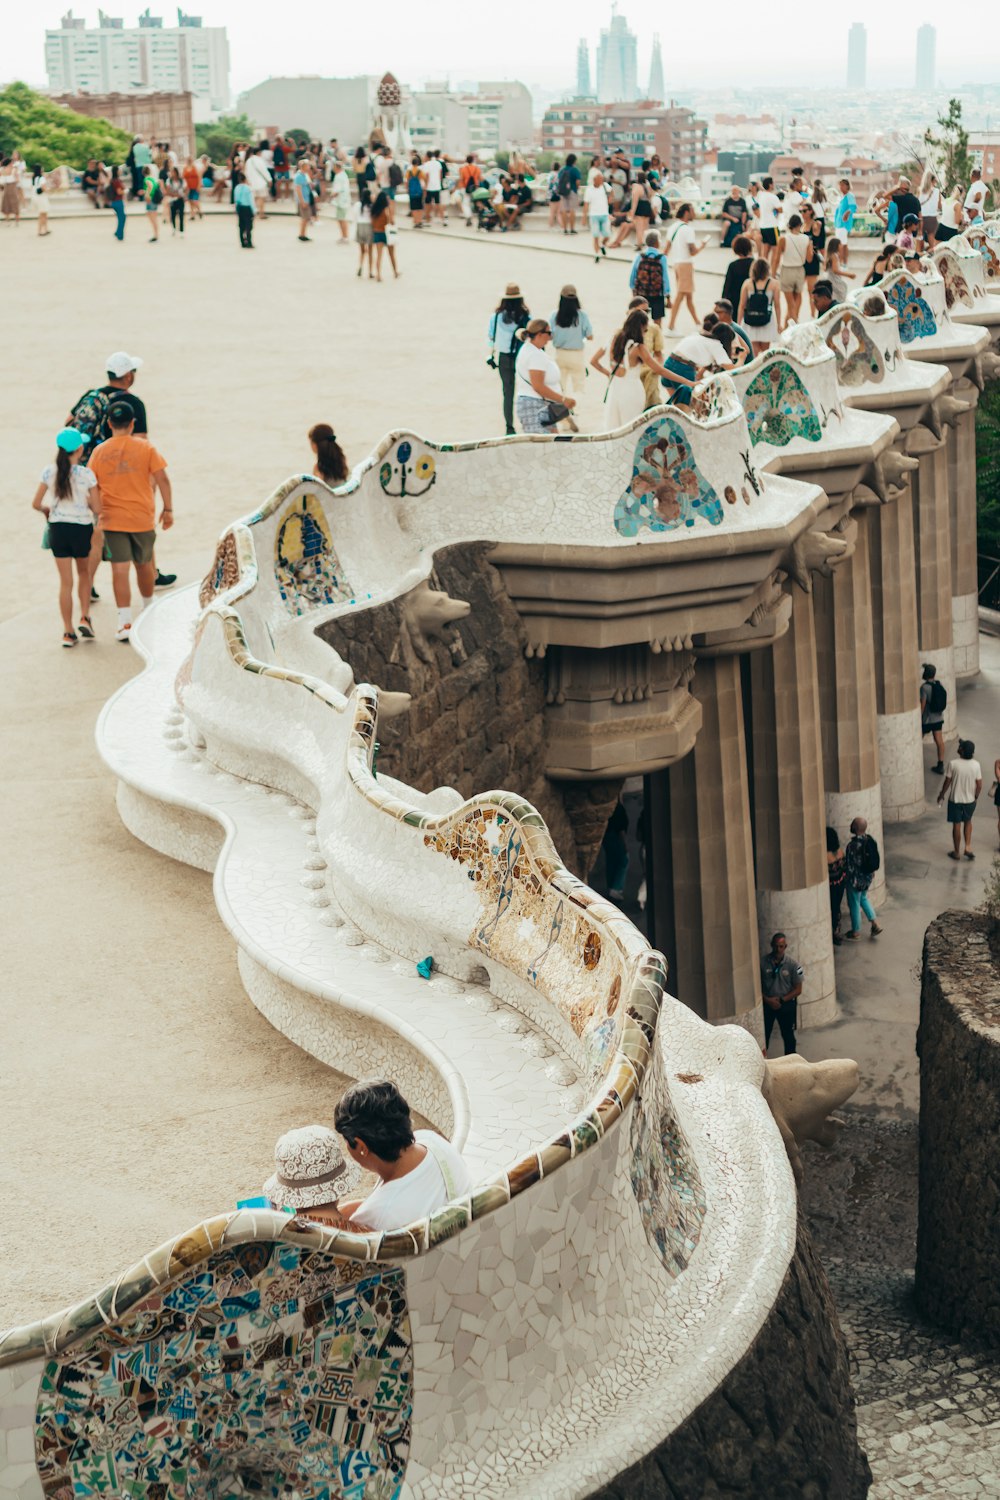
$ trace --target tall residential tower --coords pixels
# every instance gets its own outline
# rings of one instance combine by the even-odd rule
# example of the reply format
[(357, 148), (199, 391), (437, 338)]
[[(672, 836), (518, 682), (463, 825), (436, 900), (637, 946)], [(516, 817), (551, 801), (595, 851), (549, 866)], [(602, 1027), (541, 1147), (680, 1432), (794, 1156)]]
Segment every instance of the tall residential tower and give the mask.
[(866, 87), (867, 39), (866, 26), (862, 23), (856, 21), (850, 28), (848, 35), (847, 88), (862, 90)]
[(915, 82), (917, 90), (924, 92), (934, 91), (936, 84), (936, 28), (926, 23), (917, 30), (916, 57), (916, 69)]
[(576, 79), (576, 97), (583, 98), (590, 97), (592, 92), (591, 87), (590, 61), (589, 46), (585, 38), (581, 38), (578, 43)]
[(229, 51), (225, 27), (203, 27), (199, 18), (178, 11), (178, 26), (167, 27), (147, 9), (135, 27), (124, 27), (122, 20), (99, 11), (99, 26), (91, 28), (68, 11), (59, 28), (45, 31), (45, 58), (49, 89), (53, 94), (179, 92), (193, 94), (194, 120), (207, 120), (230, 108), (229, 75)]
[(601, 31), (598, 50), (597, 73), (597, 96), (600, 103), (609, 103), (636, 100), (638, 96), (637, 67), (637, 38), (630, 30), (626, 19), (613, 10), (609, 29)]
[(665, 91), (663, 65), (660, 38), (658, 32), (653, 38), (648, 95), (650, 100), (662, 103), (665, 97)]

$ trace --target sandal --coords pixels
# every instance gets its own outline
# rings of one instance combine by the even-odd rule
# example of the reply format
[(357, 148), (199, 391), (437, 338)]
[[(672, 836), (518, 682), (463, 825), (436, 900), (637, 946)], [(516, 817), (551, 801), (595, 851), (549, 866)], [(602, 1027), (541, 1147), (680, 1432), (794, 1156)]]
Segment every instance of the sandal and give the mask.
[(948, 857), (955, 861), (960, 861), (960, 856), (957, 852), (953, 851), (948, 851)]
[(974, 860), (976, 856), (972, 851), (967, 850), (964, 855), (965, 859), (970, 860)]
[(64, 648), (73, 648), (78, 642), (78, 638), (75, 631), (71, 631), (64, 632), (61, 643)]

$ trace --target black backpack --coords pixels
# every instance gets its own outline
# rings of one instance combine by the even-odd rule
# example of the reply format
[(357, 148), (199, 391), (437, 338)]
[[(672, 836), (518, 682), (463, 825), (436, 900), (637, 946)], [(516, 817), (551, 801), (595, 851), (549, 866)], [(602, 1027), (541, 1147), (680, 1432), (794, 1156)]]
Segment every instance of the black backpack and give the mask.
[(946, 708), (948, 700), (947, 690), (943, 684), (936, 679), (932, 679), (930, 686), (929, 707), (932, 713), (943, 714)]
[(575, 190), (574, 185), (574, 178), (572, 172), (572, 168), (568, 166), (564, 166), (560, 172), (557, 181), (557, 193), (562, 197), (568, 196)]
[(84, 459), (88, 458), (96, 446), (108, 436), (107, 414), (111, 404), (111, 397), (106, 390), (96, 388), (86, 392), (78, 401), (71, 411), (69, 425), (83, 434), (85, 438), (83, 453)]
[(873, 837), (866, 833), (862, 838), (862, 845), (859, 861), (862, 869), (866, 874), (873, 875), (880, 869), (880, 854), (877, 843)]
[(390, 187), (395, 190), (403, 183), (403, 173), (399, 164), (394, 161), (390, 163), (388, 177)]
[(753, 328), (763, 328), (770, 322), (773, 311), (773, 302), (767, 290), (770, 284), (769, 277), (761, 290), (753, 289), (747, 299), (745, 307), (743, 321), (746, 326)]

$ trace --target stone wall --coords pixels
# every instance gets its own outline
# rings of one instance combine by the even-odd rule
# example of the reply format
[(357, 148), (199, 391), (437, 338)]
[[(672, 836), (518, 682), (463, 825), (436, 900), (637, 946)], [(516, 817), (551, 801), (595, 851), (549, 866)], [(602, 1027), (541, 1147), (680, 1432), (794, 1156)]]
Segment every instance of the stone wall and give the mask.
[(359, 614), (342, 615), (321, 625), (317, 632), (352, 668), (356, 682), (372, 682), (385, 691), (411, 693), (409, 712), (380, 722), (378, 770), (425, 792), (446, 784), (466, 797), (492, 789), (516, 789), (544, 816), (560, 855), (571, 870), (585, 879), (590, 872), (622, 782), (568, 784), (565, 790), (545, 777), (545, 674), (543, 661), (525, 658), (526, 637), (520, 617), (507, 596), (500, 574), (488, 561), (489, 544), (448, 546), (437, 553), (429, 586), (471, 606), (469, 615), (428, 636), (407, 620), (405, 596)]
[(785, 1500), (864, 1500), (873, 1479), (867, 1460), (858, 1445), (856, 1415), (845, 1347), (828, 1282), (800, 1217), (796, 1250), (775, 1306), (751, 1348), (721, 1386), (655, 1452), (592, 1494), (591, 1500)]
[(938, 917), (927, 930), (924, 946), (919, 1041), (921, 1091), (919, 1153), (919, 1204), (915, 1295), (922, 1312), (958, 1336), (969, 1335), (1000, 1346), (1000, 1002), (1000, 935), (987, 917), (976, 913), (949, 911)]

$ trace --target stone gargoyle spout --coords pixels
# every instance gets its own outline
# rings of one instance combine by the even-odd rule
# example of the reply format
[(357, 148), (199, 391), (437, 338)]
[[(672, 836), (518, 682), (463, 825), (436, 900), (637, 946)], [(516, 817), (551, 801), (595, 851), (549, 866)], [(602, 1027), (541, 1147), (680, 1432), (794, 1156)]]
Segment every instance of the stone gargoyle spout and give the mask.
[(859, 1084), (858, 1063), (848, 1059), (834, 1059), (813, 1063), (796, 1054), (767, 1062), (763, 1092), (782, 1137), (797, 1183), (802, 1180), (802, 1164), (799, 1146), (808, 1139), (828, 1149), (835, 1143), (844, 1123), (831, 1113), (852, 1097)]

